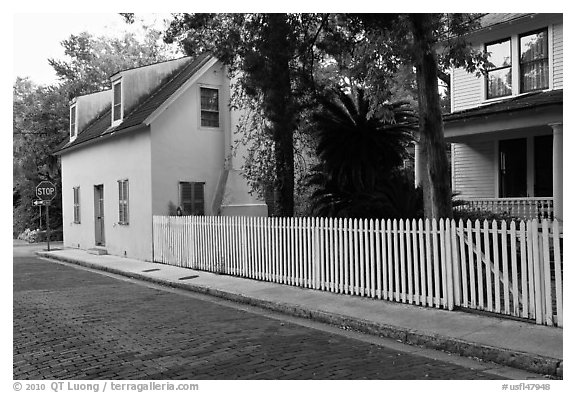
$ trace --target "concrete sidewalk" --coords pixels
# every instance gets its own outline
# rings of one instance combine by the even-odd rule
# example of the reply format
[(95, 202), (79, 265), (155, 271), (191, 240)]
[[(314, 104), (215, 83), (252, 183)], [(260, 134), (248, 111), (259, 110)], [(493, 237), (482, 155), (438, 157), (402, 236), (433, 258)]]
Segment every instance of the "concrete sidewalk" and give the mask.
[(404, 343), (447, 351), (545, 375), (563, 378), (563, 329), (547, 327), (526, 322), (455, 311), (447, 311), (366, 298), (339, 294), (217, 274), (201, 271), (107, 255), (93, 255), (81, 250), (64, 249), (47, 252), (38, 250), (37, 255), (44, 257), (170, 286), (211, 295), (333, 325), (346, 327), (366, 333), (392, 338)]

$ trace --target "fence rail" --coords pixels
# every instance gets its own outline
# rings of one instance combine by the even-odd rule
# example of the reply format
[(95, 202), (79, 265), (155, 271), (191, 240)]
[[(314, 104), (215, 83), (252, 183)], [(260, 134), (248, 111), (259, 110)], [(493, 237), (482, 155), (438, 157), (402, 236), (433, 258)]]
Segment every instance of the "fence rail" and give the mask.
[(533, 320), (540, 324), (562, 326), (562, 236), (557, 222), (535, 220), (508, 224), (504, 222), (456, 222), (452, 220), (368, 220), (350, 219), (294, 218), (204, 217), (195, 216), (175, 217), (155, 216), (153, 220), (154, 234), (154, 262), (309, 288), (451, 310), (457, 307), (481, 310)]

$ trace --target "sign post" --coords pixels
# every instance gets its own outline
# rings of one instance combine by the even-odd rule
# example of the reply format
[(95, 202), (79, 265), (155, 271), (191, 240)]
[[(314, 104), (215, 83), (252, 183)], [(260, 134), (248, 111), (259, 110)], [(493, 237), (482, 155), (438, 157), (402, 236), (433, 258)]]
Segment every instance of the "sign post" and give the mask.
[(46, 234), (47, 246), (47, 251), (50, 251), (50, 234), (49, 213), (49, 209), (50, 203), (56, 195), (56, 188), (54, 184), (48, 181), (41, 181), (36, 187), (36, 195), (39, 199), (38, 201), (34, 201), (34, 205), (46, 206), (46, 224), (47, 230)]

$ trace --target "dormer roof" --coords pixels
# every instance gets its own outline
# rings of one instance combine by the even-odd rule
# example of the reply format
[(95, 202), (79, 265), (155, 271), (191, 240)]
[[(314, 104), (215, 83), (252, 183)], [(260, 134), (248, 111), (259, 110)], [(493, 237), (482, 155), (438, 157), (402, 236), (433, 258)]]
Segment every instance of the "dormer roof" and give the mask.
[(94, 142), (117, 135), (141, 129), (147, 127), (146, 120), (158, 110), (166, 101), (183, 87), (187, 81), (199, 72), (202, 68), (215, 60), (210, 54), (204, 54), (194, 58), (190, 57), (186, 62), (172, 72), (167, 78), (148, 94), (143, 97), (137, 105), (128, 113), (124, 117), (121, 123), (115, 126), (111, 126), (111, 105), (108, 106), (95, 117), (78, 135), (73, 141), (65, 140), (59, 148), (53, 153), (59, 155), (85, 145), (89, 143)]

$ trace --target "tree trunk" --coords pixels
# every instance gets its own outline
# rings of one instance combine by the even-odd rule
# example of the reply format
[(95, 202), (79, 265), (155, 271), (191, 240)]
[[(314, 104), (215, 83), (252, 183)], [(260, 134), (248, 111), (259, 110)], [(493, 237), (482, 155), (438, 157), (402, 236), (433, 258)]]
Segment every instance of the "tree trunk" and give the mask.
[(423, 159), (425, 159), (427, 182), (423, 183), (425, 216), (429, 218), (452, 218), (451, 186), (448, 159), (446, 154), (437, 78), (438, 68), (436, 56), (433, 46), (432, 16), (428, 14), (410, 14), (415, 48), (415, 58), (418, 89), (419, 111), (419, 128), (421, 145), (424, 150)]
[(295, 128), (295, 114), (291, 86), (290, 62), (293, 55), (288, 39), (290, 28), (285, 14), (266, 14), (269, 25), (269, 32), (267, 49), (271, 51), (267, 53), (270, 67), (270, 82), (269, 87), (265, 93), (265, 109), (266, 117), (271, 121), (272, 133), (275, 147), (276, 183), (274, 187), (275, 202), (273, 211), (273, 215), (277, 217), (290, 217), (294, 215), (294, 167), (293, 136)]

